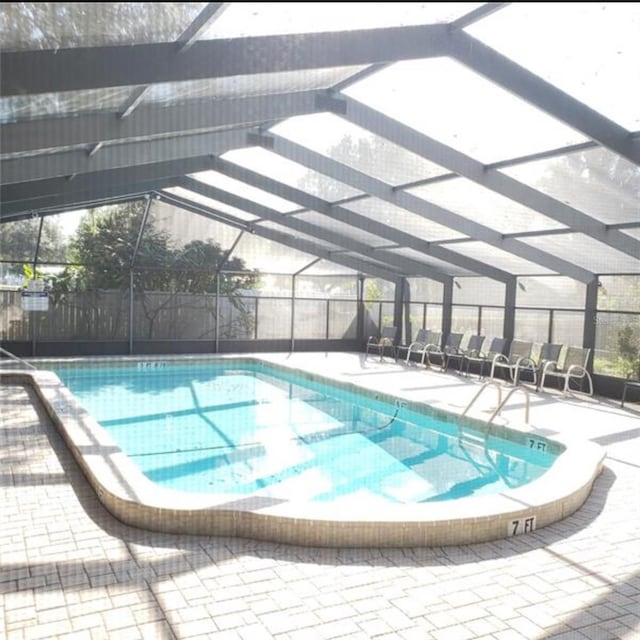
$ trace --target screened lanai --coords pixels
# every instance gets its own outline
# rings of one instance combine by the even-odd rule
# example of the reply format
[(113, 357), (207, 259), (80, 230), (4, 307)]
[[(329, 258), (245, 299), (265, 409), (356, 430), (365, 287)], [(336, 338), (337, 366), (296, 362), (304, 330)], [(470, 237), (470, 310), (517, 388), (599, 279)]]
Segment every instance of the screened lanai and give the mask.
[(0, 163), (0, 345), (21, 356), (362, 349), (367, 337), (390, 323), (401, 328), (400, 340), (407, 343), (420, 328), (587, 347), (598, 392), (619, 395), (624, 378), (640, 373), (640, 9), (639, 3), (25, 3), (3, 3), (0, 15)]

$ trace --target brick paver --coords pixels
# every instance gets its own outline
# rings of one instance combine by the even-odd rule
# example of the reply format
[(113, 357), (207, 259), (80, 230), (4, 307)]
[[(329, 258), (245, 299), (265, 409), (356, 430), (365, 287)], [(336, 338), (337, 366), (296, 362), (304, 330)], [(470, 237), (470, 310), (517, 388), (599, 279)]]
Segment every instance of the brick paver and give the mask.
[[(640, 637), (640, 436), (625, 426), (617, 439), (614, 424), (607, 424), (608, 460), (585, 506), (566, 520), (523, 536), (484, 544), (424, 549), (313, 549), (240, 539), (162, 534), (135, 529), (118, 522), (100, 505), (50, 421), (35, 401), (31, 389), (6, 383), (1, 387), (0, 460), (2, 525), (0, 529), (0, 627), (6, 640), (184, 639), (217, 638), (251, 639), (416, 638), (423, 640), (615, 639), (628, 640)], [(602, 412), (602, 420), (616, 420)]]

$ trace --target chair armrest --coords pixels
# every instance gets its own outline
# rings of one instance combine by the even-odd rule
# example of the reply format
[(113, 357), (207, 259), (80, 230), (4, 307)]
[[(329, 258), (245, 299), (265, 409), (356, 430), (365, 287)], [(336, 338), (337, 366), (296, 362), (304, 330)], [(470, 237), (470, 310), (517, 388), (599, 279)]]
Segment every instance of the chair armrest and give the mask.
[(575, 375), (584, 376), (587, 371), (583, 366), (576, 364), (572, 364), (567, 370), (566, 375), (568, 376)]
[(515, 364), (515, 368), (524, 368), (526, 367), (534, 370), (536, 369), (536, 365), (534, 361), (531, 357), (523, 356), (518, 358)]

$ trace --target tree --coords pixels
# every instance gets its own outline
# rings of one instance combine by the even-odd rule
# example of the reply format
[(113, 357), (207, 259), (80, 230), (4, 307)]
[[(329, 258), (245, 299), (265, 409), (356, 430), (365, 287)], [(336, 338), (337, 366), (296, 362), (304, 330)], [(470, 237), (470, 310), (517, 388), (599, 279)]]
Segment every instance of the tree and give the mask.
[[(220, 291), (241, 314), (246, 316), (241, 294), (243, 290), (254, 288), (257, 282), (257, 273), (247, 270), (243, 261), (235, 257), (226, 262), (227, 254), (213, 239), (191, 241), (181, 248), (172, 248), (169, 232), (155, 228), (152, 217), (148, 218), (141, 233), (146, 202), (135, 202), (104, 207), (90, 211), (81, 221), (70, 247), (70, 257), (76, 265), (67, 267), (61, 275), (51, 279), (51, 293), (54, 304), (71, 298), (81, 299), (77, 294), (82, 293), (82, 306), (91, 305), (94, 317), (106, 314), (105, 306), (107, 298), (114, 314), (108, 324), (115, 335), (125, 320), (123, 311), (129, 301), (131, 284), (138, 309), (142, 311), (145, 336), (150, 338), (163, 331), (158, 328), (161, 324), (173, 323), (172, 331), (179, 332), (179, 316), (187, 323), (186, 311), (189, 307), (201, 314), (204, 308), (211, 316), (216, 314), (215, 298), (208, 294), (215, 294), (220, 280)], [(222, 267), (227, 273), (219, 273)]]
[[(40, 222), (40, 218), (33, 218), (3, 223), (1, 227), (2, 239), (0, 246), (0, 257), (4, 260), (14, 261), (15, 265), (5, 265), (5, 271), (10, 274), (19, 275), (23, 273), (23, 266), (25, 262), (32, 265), (35, 259)], [(43, 224), (38, 251), (39, 261), (56, 262), (65, 262), (67, 255), (68, 245), (60, 227), (54, 217), (48, 217)]]

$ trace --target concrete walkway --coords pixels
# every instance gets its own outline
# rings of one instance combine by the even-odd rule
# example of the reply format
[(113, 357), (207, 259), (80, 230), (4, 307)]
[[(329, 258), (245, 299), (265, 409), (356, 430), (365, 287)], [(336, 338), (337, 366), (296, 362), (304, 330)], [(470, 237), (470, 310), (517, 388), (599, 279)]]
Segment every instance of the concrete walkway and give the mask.
[[(532, 394), (532, 423), (551, 432), (570, 429), (607, 447), (606, 465), (585, 505), (568, 519), (532, 533), (494, 542), (461, 547), (367, 550), (339, 550), (296, 547), (248, 540), (149, 533), (122, 525), (101, 506), (29, 387), (5, 383), (0, 389), (0, 473), (1, 481), (0, 574), (0, 626), (6, 639), (201, 639), (381, 639), (455, 640), (640, 639), (640, 423), (637, 404), (620, 411), (618, 402), (562, 398), (556, 393)], [(419, 395), (425, 400), (460, 411), (476, 390), (478, 381), (361, 358), (359, 354), (304, 354), (292, 358), (320, 373), (324, 369), (390, 392)], [(506, 410), (503, 419), (516, 423), (522, 416), (522, 405)]]

